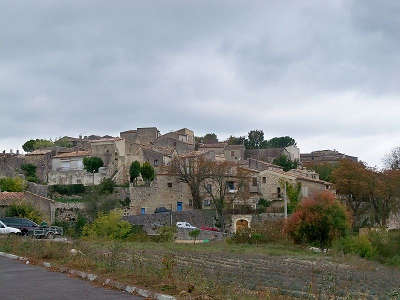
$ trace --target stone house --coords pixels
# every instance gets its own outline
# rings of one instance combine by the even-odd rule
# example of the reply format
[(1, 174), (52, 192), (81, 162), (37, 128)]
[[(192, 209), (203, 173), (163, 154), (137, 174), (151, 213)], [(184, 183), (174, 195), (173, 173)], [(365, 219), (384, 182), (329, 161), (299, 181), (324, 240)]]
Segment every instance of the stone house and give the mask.
[(277, 148), (255, 149), (246, 149), (245, 154), (245, 158), (248, 159), (255, 159), (257, 160), (266, 162), (271, 163), (277, 158), (282, 155), (283, 155), (289, 158), (293, 161), (298, 160), (296, 161), (300, 161), (300, 149), (293, 145), (283, 148)]
[(220, 155), (224, 154), (225, 150), (225, 148), (228, 144), (225, 142), (219, 142), (217, 143), (209, 143), (211, 144), (200, 143), (198, 146), (198, 150), (201, 151), (214, 151), (216, 155)]
[(224, 150), (224, 154), (225, 160), (233, 162), (238, 162), (245, 159), (245, 146), (243, 145), (227, 145)]
[(175, 149), (178, 154), (186, 153), (195, 150), (194, 132), (186, 128), (185, 128), (172, 132), (167, 133), (157, 138), (153, 143), (153, 145), (163, 147), (171, 148)]
[(148, 145), (152, 143), (158, 138), (160, 137), (160, 131), (155, 127), (148, 127), (146, 128), (138, 128), (135, 130), (131, 130), (125, 131), (120, 133), (120, 137), (124, 139), (129, 143), (133, 143), (137, 144)]
[(52, 171), (48, 175), (48, 185), (63, 184), (82, 184), (86, 185), (99, 184), (103, 178), (107, 178), (107, 168), (100, 168), (98, 173), (92, 174), (84, 170), (83, 159), (90, 156), (92, 154), (88, 151), (75, 151), (73, 152), (65, 153), (57, 155), (52, 158)]
[(41, 150), (36, 150), (32, 152), (25, 155), (25, 163), (33, 164), (37, 167), (36, 172), (37, 177), (43, 182), (47, 182), (48, 180), (48, 174), (52, 169), (52, 158), (54, 153), (52, 150), (46, 149), (39, 149)]

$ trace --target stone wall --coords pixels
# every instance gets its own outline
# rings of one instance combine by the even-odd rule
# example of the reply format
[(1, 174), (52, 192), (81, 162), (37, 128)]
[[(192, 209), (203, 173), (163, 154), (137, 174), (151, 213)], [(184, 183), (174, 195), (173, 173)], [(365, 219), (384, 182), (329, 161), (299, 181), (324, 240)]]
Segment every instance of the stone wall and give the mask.
[(48, 197), (48, 185), (42, 185), (31, 182), (27, 182), (27, 190), (32, 193), (35, 194), (45, 197)]
[(59, 221), (67, 221), (67, 222), (71, 221), (75, 221), (80, 213), (83, 213), (85, 208), (85, 204), (83, 203), (66, 203), (56, 202), (55, 205), (55, 219)]
[(26, 191), (24, 195), (25, 197), (25, 202), (26, 202), (32, 205), (35, 209), (39, 211), (42, 215), (48, 222), (53, 223), (55, 220), (55, 201), (51, 199), (38, 195), (32, 193), (28, 191)]
[[(177, 222), (188, 222), (194, 226), (199, 228), (202, 226), (215, 227), (216, 215), (214, 210), (186, 210), (188, 211), (175, 212), (177, 211), (172, 212), (172, 225), (175, 226)], [(129, 216), (125, 217), (126, 220), (132, 224), (137, 225), (142, 225), (147, 233), (154, 233), (159, 226), (171, 226), (171, 214), (167, 213), (159, 213), (157, 214), (152, 214)]]
[(155, 209), (162, 206), (175, 211), (177, 210), (177, 202), (182, 202), (182, 209), (185, 210), (191, 209), (191, 202), (192, 198), (189, 186), (185, 183), (179, 182), (175, 176), (172, 176), (159, 174), (150, 186), (130, 186), (130, 200), (131, 198), (130, 211), (130, 215), (136, 215), (141, 213), (141, 209), (144, 208), (146, 213), (154, 213)]
[(24, 163), (24, 157), (23, 155), (19, 155), (8, 153), (0, 153), (0, 177), (12, 177), (16, 175), (20, 169), (22, 164)]
[(82, 171), (76, 170), (78, 171), (53, 171), (49, 172), (48, 177), (48, 185), (62, 184), (66, 185), (71, 184), (82, 184), (86, 186), (95, 184), (96, 185), (100, 184), (101, 180), (107, 177), (106, 172), (95, 173), (93, 179), (93, 174), (87, 172), (82, 170)]

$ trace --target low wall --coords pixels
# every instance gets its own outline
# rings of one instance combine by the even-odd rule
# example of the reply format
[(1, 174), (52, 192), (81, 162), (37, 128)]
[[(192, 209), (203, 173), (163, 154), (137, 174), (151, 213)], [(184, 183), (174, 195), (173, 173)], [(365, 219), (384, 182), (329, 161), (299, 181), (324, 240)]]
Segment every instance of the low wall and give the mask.
[(27, 190), (32, 193), (38, 195), (45, 197), (48, 197), (48, 185), (42, 185), (31, 182), (28, 182)]
[[(201, 226), (214, 227), (215, 225), (215, 211), (209, 210), (187, 210), (189, 211), (172, 212), (172, 225), (174, 226), (177, 222), (181, 222), (183, 221), (188, 222), (193, 225), (200, 228)], [(136, 225), (143, 225), (144, 229), (149, 233), (154, 233), (158, 226), (171, 226), (171, 213), (159, 213), (157, 214), (150, 214), (130, 216), (124, 217), (129, 223)]]
[(66, 222), (78, 220), (77, 219), (79, 214), (83, 212), (84, 212), (85, 207), (84, 203), (77, 202), (71, 203), (66, 203), (56, 202), (55, 205), (55, 219), (58, 221), (68, 221)]
[(51, 199), (26, 191), (24, 194), (25, 202), (29, 203), (30, 204), (37, 210), (42, 213), (43, 217), (45, 217), (48, 222), (53, 223), (55, 220), (55, 201)]

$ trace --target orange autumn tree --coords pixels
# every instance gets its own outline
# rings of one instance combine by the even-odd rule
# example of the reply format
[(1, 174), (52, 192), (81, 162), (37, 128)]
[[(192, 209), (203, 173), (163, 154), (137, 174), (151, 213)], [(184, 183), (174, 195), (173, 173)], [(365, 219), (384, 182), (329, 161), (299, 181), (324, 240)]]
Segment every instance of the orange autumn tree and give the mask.
[(292, 214), (288, 220), (285, 228), (290, 237), (297, 243), (306, 243), (316, 245), (322, 248), (330, 246), (333, 240), (337, 239), (346, 235), (350, 227), (350, 218), (344, 206), (338, 201), (332, 193), (325, 191), (314, 195), (310, 198), (304, 198), (302, 202), (298, 205), (296, 211)]

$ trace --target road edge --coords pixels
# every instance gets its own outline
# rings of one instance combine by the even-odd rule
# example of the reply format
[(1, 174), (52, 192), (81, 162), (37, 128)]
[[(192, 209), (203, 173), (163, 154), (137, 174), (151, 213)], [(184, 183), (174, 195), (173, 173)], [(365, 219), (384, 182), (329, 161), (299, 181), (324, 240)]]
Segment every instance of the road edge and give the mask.
[[(107, 286), (123, 291), (127, 292), (131, 294), (135, 294), (147, 298), (152, 298), (158, 300), (177, 300), (174, 296), (163, 294), (157, 293), (134, 286), (130, 285), (125, 285), (116, 281), (109, 279), (107, 279), (101, 282), (102, 286)], [(62, 267), (56, 270), (62, 273), (68, 273), (76, 276), (82, 279), (93, 281), (100, 277), (95, 274), (87, 273), (85, 272), (67, 268), (68, 267)], [(27, 258), (4, 252), (0, 252), (0, 257), (3, 257), (15, 260), (24, 261), (29, 264), (29, 258)], [(42, 262), (42, 266), (46, 268), (50, 268), (52, 267), (51, 263), (47, 262)]]

